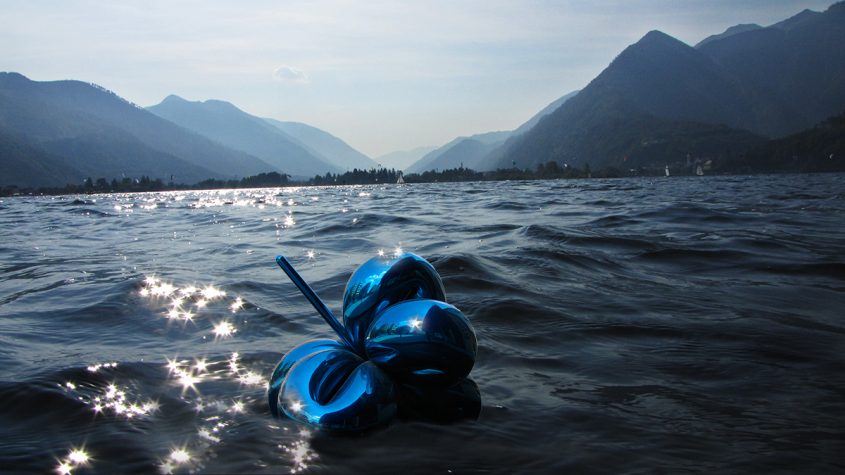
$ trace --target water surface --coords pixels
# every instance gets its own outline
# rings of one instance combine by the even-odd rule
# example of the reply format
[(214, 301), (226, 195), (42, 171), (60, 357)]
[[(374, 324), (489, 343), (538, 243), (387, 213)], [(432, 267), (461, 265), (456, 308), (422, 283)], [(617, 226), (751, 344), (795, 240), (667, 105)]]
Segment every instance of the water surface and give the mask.
[[(371, 473), (750, 472), (836, 472), (844, 469), (845, 421), (845, 175), (819, 175), (551, 181), (334, 187), (82, 196), (4, 198), (0, 210), (0, 466), (16, 472), (130, 473), (171, 472), (178, 473)], [(326, 435), (271, 416), (265, 402), (266, 379), (283, 353), (306, 339), (331, 336), (328, 328), (274, 263), (274, 256), (284, 253), (337, 313), (347, 276), (369, 257), (401, 248), (428, 258), (443, 277), (449, 301), (468, 315), (478, 335), (479, 357), (471, 375), (483, 394), (481, 417), (445, 425), (397, 419), (389, 427), (356, 436)]]

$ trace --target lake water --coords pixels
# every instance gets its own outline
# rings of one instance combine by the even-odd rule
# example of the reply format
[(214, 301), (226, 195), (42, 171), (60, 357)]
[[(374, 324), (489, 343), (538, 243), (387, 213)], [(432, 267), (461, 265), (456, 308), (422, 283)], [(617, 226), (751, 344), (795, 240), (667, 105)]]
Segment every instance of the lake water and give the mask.
[[(296, 188), (114, 195), (4, 198), (0, 204), (0, 465), (3, 471), (95, 473), (339, 473), (786, 472), (833, 473), (845, 468), (845, 174), (553, 181)], [(380, 250), (391, 254), (399, 247), (427, 258), (443, 277), (448, 300), (467, 314), (479, 338), (479, 355), (471, 376), (481, 391), (483, 406), (479, 418), (444, 424), (398, 418), (387, 427), (351, 437), (311, 430), (271, 416), (265, 398), (267, 379), (282, 354), (304, 340), (331, 336), (331, 331), (273, 261), (284, 253), (337, 314), (348, 275)]]

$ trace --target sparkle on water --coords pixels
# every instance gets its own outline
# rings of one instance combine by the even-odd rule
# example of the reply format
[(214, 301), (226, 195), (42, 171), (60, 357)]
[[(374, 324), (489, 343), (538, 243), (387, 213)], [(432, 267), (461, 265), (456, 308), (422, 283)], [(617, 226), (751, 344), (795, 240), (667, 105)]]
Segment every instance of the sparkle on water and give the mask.
[(186, 449), (182, 448), (177, 448), (172, 451), (169, 456), (170, 460), (178, 464), (183, 464), (188, 463), (191, 459), (191, 455)]
[(89, 461), (89, 456), (87, 452), (83, 449), (72, 449), (67, 457), (69, 461), (76, 465), (85, 464)]
[(235, 327), (228, 321), (222, 321), (214, 325), (213, 331), (216, 337), (228, 337), (235, 333), (236, 331)]
[[(196, 357), (189, 359), (165, 356), (163, 366), (172, 383), (181, 389), (182, 399), (199, 413), (206, 414), (205, 420), (213, 424), (198, 428), (195, 442), (173, 448), (160, 459), (159, 469), (162, 474), (196, 470), (208, 445), (221, 442), (224, 428), (232, 423), (232, 417), (248, 412), (248, 404), (257, 399), (262, 399), (267, 380), (257, 371), (250, 369), (240, 361), (240, 356), (236, 351), (220, 359), (209, 357)], [(137, 294), (148, 299), (153, 308), (159, 307), (166, 322), (173, 319), (195, 322), (198, 329), (210, 324), (214, 337), (229, 337), (236, 333), (235, 323), (228, 319), (212, 322), (212, 315), (221, 315), (217, 302), (236, 315), (246, 307), (246, 301), (240, 296), (228, 300), (226, 291), (211, 284), (200, 287), (194, 285), (178, 286), (159, 277), (152, 275), (145, 277)], [(90, 385), (82, 386), (73, 381), (64, 381), (58, 385), (64, 390), (75, 394), (76, 398), (90, 406), (95, 417), (112, 417), (130, 421), (151, 416), (161, 410), (161, 403), (157, 400), (140, 396), (137, 391), (115, 381), (99, 389)], [(65, 458), (57, 461), (56, 473), (71, 474), (79, 465), (92, 465), (90, 455), (82, 448), (71, 448)], [(202, 399), (202, 386), (209, 382), (230, 382), (235, 385), (229, 393), (238, 395), (238, 399), (220, 400)], [(87, 371), (111, 377), (118, 367), (118, 362), (88, 364)], [(186, 309), (192, 303), (196, 312)], [(292, 461), (295, 471), (299, 462)], [(256, 388), (246, 392), (245, 387)]]
[(230, 308), (233, 313), (238, 311), (242, 309), (244, 305), (244, 301), (240, 298), (242, 297), (238, 297), (231, 303)]
[(73, 467), (69, 461), (65, 460), (64, 460), (60, 462), (60, 464), (56, 467), (56, 471), (58, 474), (65, 475), (71, 474), (72, 472)]
[[(268, 380), (260, 372), (249, 369), (241, 360), (238, 352), (231, 352), (229, 356), (217, 359), (207, 356), (184, 359), (162, 356), (168, 379), (181, 391), (181, 398), (198, 414), (204, 414), (206, 424), (198, 428), (195, 441), (183, 446), (173, 447), (159, 459), (158, 466), (160, 473), (196, 472), (209, 446), (222, 442), (225, 428), (234, 422), (234, 418), (249, 411), (249, 403), (263, 399)], [(216, 340), (231, 337), (237, 333), (236, 323), (229, 319), (219, 319), (224, 307), (238, 319), (240, 312), (247, 308), (247, 303), (240, 295), (230, 299), (225, 290), (211, 284), (201, 286), (190, 284), (182, 286), (155, 275), (147, 275), (137, 293), (163, 318), (163, 322), (180, 321), (185, 324), (177, 326), (182, 331), (210, 331)], [(82, 386), (73, 381), (64, 381), (58, 385), (90, 407), (94, 418), (118, 419), (129, 422), (147, 419), (162, 410), (162, 404), (155, 398), (144, 397), (141, 390), (120, 383), (117, 378), (119, 371), (117, 362), (90, 363), (86, 368), (88, 372), (116, 378), (105, 386), (88, 385)], [(290, 464), (290, 472), (297, 473), (305, 470), (316, 457), (310, 446), (311, 432), (302, 431), (295, 442), (278, 446)], [(97, 464), (83, 448), (70, 448), (66, 457), (56, 462), (55, 473), (70, 474), (80, 466), (90, 467)], [(237, 385), (230, 393), (239, 395), (236, 399), (203, 399), (202, 386), (212, 383), (230, 382)], [(302, 410), (303, 404), (297, 400), (289, 406), (294, 413)], [(309, 260), (313, 260), (317, 254), (312, 248), (304, 255)], [(292, 217), (289, 213), (285, 219), (285, 226), (294, 225)], [(394, 249), (394, 256), (403, 253), (401, 246)], [(385, 256), (384, 249), (377, 249), (378, 256)]]

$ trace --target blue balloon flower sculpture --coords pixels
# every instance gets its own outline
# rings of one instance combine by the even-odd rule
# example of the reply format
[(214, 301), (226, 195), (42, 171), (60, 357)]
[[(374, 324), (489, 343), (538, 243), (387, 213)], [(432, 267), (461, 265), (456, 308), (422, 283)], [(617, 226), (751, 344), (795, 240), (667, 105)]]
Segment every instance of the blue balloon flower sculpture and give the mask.
[(359, 267), (350, 278), (343, 294), (343, 325), (282, 255), (277, 257), (277, 263), (337, 334), (339, 340), (324, 339), (307, 341), (290, 350), (277, 365), (270, 380), (268, 395), (271, 412), (275, 415), (283, 413), (294, 420), (328, 430), (360, 431), (388, 422), (398, 413), (408, 416), (440, 420), (477, 416), (480, 409), (480, 395), (474, 382), (467, 378), (476, 359), (477, 340), (470, 322), (456, 307), (445, 303), (445, 291), (439, 275), (428, 261), (411, 253), (405, 253), (393, 258), (375, 257)]

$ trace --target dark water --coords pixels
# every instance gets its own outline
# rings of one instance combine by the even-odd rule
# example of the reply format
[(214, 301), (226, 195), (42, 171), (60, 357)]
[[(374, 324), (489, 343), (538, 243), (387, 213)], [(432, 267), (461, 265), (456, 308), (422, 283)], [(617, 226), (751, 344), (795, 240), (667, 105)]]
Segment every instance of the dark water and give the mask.
[[(774, 176), (445, 184), (3, 199), (0, 214), (0, 471), (45, 473), (63, 466), (74, 473), (163, 472), (188, 473), (337, 473), (784, 472), (831, 473), (845, 470), (845, 211), (844, 175)], [(443, 425), (407, 420), (355, 437), (308, 431), (287, 420), (273, 420), (265, 403), (265, 381), (281, 354), (303, 340), (328, 336), (331, 332), (273, 262), (283, 252), (337, 312), (348, 275), (380, 249), (391, 254), (397, 246), (428, 258), (443, 276), (448, 298), (472, 320), (481, 348), (472, 376), (481, 390), (484, 406), (478, 420)]]

